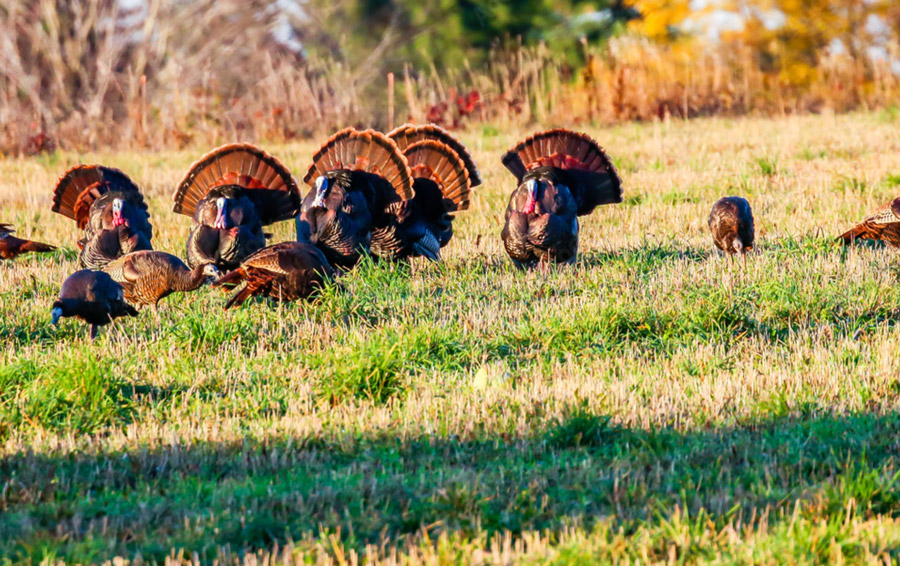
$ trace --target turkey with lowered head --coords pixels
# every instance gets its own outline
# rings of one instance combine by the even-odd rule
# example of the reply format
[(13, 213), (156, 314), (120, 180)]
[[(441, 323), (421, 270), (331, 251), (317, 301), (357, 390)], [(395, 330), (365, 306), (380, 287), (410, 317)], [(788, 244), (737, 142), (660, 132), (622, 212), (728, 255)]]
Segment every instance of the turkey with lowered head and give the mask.
[(21, 254), (33, 252), (44, 252), (55, 251), (55, 247), (47, 244), (18, 238), (12, 235), (15, 231), (12, 224), (0, 223), (0, 259), (9, 260), (13, 259)]
[(290, 301), (310, 297), (335, 275), (323, 254), (313, 243), (305, 242), (283, 242), (261, 249), (244, 260), (240, 266), (214, 283), (215, 286), (233, 287), (244, 283), (243, 287), (236, 292), (225, 305), (226, 310), (234, 306), (239, 306), (251, 296), (266, 296), (275, 300)]

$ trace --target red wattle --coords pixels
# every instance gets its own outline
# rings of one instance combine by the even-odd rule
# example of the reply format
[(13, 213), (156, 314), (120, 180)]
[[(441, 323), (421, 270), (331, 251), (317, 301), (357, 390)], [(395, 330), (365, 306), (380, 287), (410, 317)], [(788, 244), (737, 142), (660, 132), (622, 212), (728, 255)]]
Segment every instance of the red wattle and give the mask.
[(529, 197), (526, 201), (525, 206), (523, 212), (526, 214), (533, 214), (535, 210), (536, 201)]

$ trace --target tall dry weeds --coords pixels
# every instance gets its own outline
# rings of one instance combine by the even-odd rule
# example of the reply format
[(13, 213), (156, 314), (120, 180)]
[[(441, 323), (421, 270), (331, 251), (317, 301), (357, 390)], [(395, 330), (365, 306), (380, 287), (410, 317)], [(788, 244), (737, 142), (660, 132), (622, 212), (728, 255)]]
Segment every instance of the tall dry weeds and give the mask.
[[(59, 0), (0, 0), (0, 153), (31, 153), (62, 148), (207, 146), (230, 139), (280, 141), (320, 135), (347, 124), (388, 127), (386, 75), (391, 69), (377, 56), (363, 62), (309, 60), (273, 38), (282, 15), (271, 0), (202, 0), (188, 4), (174, 0), (150, 0), (141, 7), (123, 11), (116, 0), (88, 0), (76, 3)], [(519, 46), (493, 49), (484, 66), (442, 70), (430, 65), (402, 68), (402, 93), (397, 96), (397, 120), (430, 121), (453, 127), (486, 122), (501, 128), (535, 123), (561, 125), (693, 117), (708, 115), (785, 114), (884, 107), (894, 104), (900, 94), (900, 81), (887, 60), (855, 59), (848, 54), (820, 53), (815, 81), (801, 86), (786, 84), (763, 70), (751, 45), (729, 40), (713, 46), (660, 45), (641, 38), (625, 35), (600, 46), (584, 46), (584, 67), (574, 70), (543, 46)]]

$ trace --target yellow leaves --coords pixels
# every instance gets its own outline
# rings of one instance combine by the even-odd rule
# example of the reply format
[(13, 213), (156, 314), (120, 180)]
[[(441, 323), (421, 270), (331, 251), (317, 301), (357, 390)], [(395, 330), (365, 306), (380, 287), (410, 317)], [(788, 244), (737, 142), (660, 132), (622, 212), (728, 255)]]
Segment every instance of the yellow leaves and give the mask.
[(629, 29), (639, 34), (654, 40), (665, 40), (670, 39), (674, 36), (673, 32), (691, 13), (690, 0), (635, 0), (629, 4), (640, 13), (641, 17), (629, 23)]
[(801, 61), (789, 61), (784, 64), (779, 77), (783, 83), (791, 85), (809, 85), (815, 82), (819, 75), (818, 69), (811, 65)]

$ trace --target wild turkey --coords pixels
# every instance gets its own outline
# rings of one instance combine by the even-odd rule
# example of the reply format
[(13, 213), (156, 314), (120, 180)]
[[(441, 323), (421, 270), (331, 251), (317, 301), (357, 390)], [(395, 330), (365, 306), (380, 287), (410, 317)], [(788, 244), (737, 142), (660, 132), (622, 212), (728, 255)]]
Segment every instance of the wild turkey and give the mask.
[(135, 251), (152, 249), (151, 243), (152, 233), (147, 206), (138, 187), (120, 170), (99, 165), (78, 165), (68, 170), (58, 182), (54, 191), (52, 211), (76, 221), (78, 228), (84, 230), (85, 237), (77, 243), (81, 250), (79, 258), (81, 266), (90, 269), (99, 269), (117, 257)]
[(213, 264), (201, 264), (190, 270), (178, 257), (168, 253), (159, 251), (138, 251), (117, 259), (105, 266), (104, 271), (123, 287), (125, 300), (139, 309), (150, 304), (155, 308), (159, 300), (175, 292), (187, 292), (194, 291), (210, 278), (218, 279), (221, 274)]
[(879, 207), (876, 211), (850, 230), (842, 234), (838, 239), (848, 245), (855, 240), (881, 240), (894, 247), (900, 247), (900, 197)]
[(749, 203), (746, 199), (739, 197), (722, 197), (713, 206), (708, 220), (708, 224), (717, 248), (729, 254), (739, 253), (744, 254), (752, 249), (755, 235), (753, 214)]
[(469, 208), (470, 189), (481, 182), (480, 173), (463, 145), (444, 130), (436, 126), (417, 126), (405, 125), (387, 134), (395, 140), (408, 160), (413, 179), (414, 198), (390, 206), (382, 221), (373, 227), (371, 246), (373, 253), (382, 258), (401, 259), (413, 256), (422, 256), (435, 261), (440, 260), (440, 249), (448, 243), (452, 235), (452, 213)]
[(80, 270), (69, 276), (63, 283), (58, 300), (52, 304), (52, 324), (56, 325), (61, 317), (74, 317), (79, 318), (90, 324), (90, 337), (95, 339), (98, 327), (107, 324), (116, 318), (127, 316), (136, 316), (139, 312), (125, 302), (123, 288), (104, 272), (89, 270)]
[(287, 168), (276, 159), (259, 148), (249, 144), (231, 144), (220, 147), (205, 155), (193, 165), (179, 186), (174, 196), (176, 213), (192, 216), (193, 221), (187, 244), (186, 262), (191, 268), (210, 263), (222, 270), (235, 269), (245, 257), (266, 246), (266, 236), (261, 227), (296, 217), (300, 207), (300, 195), (296, 182)]
[(308, 297), (322, 287), (325, 282), (333, 277), (334, 273), (325, 256), (316, 246), (308, 242), (283, 242), (262, 249), (245, 259), (238, 268), (215, 282), (215, 286), (236, 286), (243, 282), (245, 286), (236, 292), (225, 305), (225, 309), (240, 305), (250, 297), (262, 295), (278, 300), (291, 301)]
[(32, 252), (44, 252), (55, 251), (55, 247), (47, 244), (21, 239), (11, 235), (15, 232), (11, 224), (0, 223), (0, 259), (10, 260), (22, 254)]
[(390, 138), (373, 130), (359, 131), (348, 127), (333, 135), (313, 157), (313, 162), (303, 180), (313, 188), (305, 197), (297, 223), (297, 240), (312, 242), (323, 252), (330, 263), (345, 268), (354, 267), (362, 254), (369, 251), (372, 230), (374, 225), (383, 225), (390, 208), (413, 197), (412, 178), (406, 158)]
[(600, 146), (589, 136), (562, 129), (555, 129), (535, 134), (514, 147), (503, 156), (502, 162), (515, 176), (520, 185), (511, 195), (501, 236), (507, 251), (516, 266), (522, 268), (550, 262), (574, 262), (577, 252), (579, 227), (577, 217), (591, 213), (599, 205), (622, 202), (621, 181), (614, 166)]

